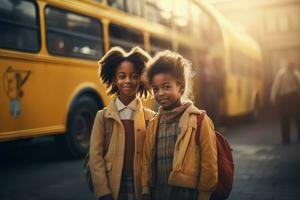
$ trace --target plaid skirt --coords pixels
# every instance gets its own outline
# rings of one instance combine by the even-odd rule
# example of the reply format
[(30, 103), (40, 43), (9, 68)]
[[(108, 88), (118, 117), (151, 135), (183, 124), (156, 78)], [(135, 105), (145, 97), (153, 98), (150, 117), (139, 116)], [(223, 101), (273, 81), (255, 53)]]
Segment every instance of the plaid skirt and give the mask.
[(136, 200), (135, 194), (134, 191), (134, 177), (132, 176), (129, 177), (123, 176), (121, 180), (121, 182), (119, 196), (118, 200)]

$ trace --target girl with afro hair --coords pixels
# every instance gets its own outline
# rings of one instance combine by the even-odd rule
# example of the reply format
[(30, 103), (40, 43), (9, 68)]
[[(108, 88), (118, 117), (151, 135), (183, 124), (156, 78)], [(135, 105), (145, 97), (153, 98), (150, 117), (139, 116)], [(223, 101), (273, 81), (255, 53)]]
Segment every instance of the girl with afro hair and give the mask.
[(107, 86), (108, 94), (114, 97), (108, 106), (102, 110), (98, 111), (94, 123), (90, 140), (90, 146), (89, 159), (91, 175), (95, 194), (98, 199), (105, 200), (109, 199), (120, 200), (136, 200), (141, 199), (142, 192), (141, 183), (142, 150), (143, 146), (147, 122), (153, 117), (154, 112), (148, 109), (144, 108), (140, 99), (142, 97), (146, 98), (148, 94), (147, 89), (141, 79), (143, 73), (146, 67), (146, 62), (152, 58), (145, 51), (138, 47), (134, 47), (128, 54), (121, 47), (112, 47), (99, 62), (100, 77), (103, 83)]

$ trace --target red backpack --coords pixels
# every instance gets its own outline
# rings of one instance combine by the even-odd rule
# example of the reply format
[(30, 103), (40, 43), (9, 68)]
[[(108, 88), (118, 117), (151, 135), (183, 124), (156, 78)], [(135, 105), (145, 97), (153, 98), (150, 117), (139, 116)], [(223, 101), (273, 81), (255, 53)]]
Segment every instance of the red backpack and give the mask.
[[(213, 193), (212, 195), (212, 199), (217, 200), (223, 200), (228, 198), (232, 189), (233, 186), (234, 168), (232, 153), (232, 149), (229, 143), (225, 137), (220, 133), (216, 131), (215, 133), (216, 135), (217, 152), (218, 174), (218, 183), (216, 189)], [(202, 114), (197, 115), (198, 126), (196, 131), (195, 140), (196, 143), (199, 147), (199, 139), (201, 131), (201, 127), (202, 121), (205, 115), (205, 112)]]

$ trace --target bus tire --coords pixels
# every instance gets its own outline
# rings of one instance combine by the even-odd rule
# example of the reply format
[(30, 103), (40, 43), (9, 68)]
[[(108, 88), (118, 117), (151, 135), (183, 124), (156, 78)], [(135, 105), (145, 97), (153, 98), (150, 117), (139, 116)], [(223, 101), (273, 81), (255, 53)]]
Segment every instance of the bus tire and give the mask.
[(98, 110), (100, 109), (95, 99), (89, 96), (83, 96), (78, 99), (73, 105), (69, 113), (66, 138), (67, 145), (72, 156), (76, 158), (81, 158), (85, 156), (89, 148), (89, 144), (90, 136), (95, 116)]

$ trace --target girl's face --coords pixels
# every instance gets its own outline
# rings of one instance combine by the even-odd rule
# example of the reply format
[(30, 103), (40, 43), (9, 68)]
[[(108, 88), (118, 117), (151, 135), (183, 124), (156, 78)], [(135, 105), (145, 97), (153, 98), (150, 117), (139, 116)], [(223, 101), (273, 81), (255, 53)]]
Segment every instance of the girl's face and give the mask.
[(169, 74), (165, 73), (160, 73), (155, 75), (154, 75), (152, 79), (151, 86), (155, 99), (158, 103), (161, 106), (166, 110), (170, 110), (181, 104), (181, 100), (180, 99), (183, 92), (184, 86), (183, 84), (179, 84), (173, 76)]
[(135, 68), (134, 64), (128, 61), (123, 61), (116, 69), (115, 74), (115, 78), (114, 83), (118, 89), (119, 93), (120, 100), (128, 98), (130, 99), (135, 98), (137, 92), (140, 86), (140, 76), (138, 72)]

